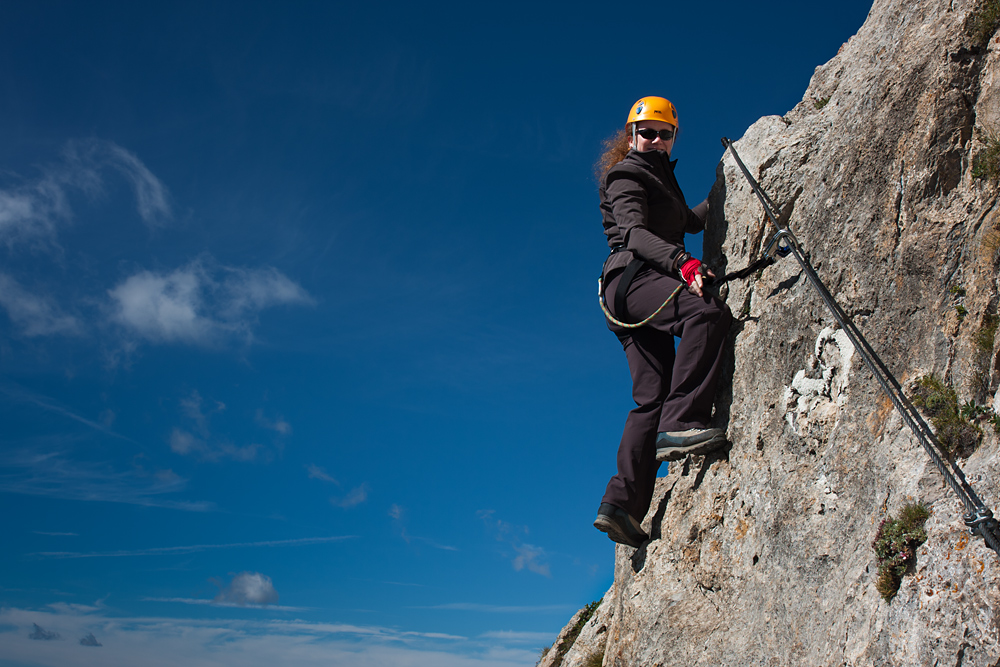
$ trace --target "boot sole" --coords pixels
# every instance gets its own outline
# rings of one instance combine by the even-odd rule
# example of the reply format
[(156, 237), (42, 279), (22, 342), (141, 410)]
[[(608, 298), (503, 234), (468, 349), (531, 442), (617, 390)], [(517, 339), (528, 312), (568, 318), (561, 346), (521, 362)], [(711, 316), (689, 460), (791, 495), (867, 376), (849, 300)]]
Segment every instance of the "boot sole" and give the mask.
[(656, 461), (660, 462), (681, 460), (690, 455), (699, 455), (707, 453), (723, 445), (726, 441), (725, 436), (718, 436), (709, 440), (684, 447), (670, 447), (657, 450), (656, 457)]
[(619, 525), (611, 518), (604, 515), (599, 515), (593, 524), (595, 528), (607, 534), (612, 541), (638, 549), (646, 540), (637, 543), (633, 541), (624, 533)]

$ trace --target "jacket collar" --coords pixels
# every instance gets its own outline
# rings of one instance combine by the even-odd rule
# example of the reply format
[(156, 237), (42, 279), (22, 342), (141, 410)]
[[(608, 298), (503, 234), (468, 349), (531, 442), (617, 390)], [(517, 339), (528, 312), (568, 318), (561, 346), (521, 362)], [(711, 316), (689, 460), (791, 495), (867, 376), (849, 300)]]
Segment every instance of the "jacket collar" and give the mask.
[(641, 162), (649, 165), (654, 168), (658, 167), (672, 173), (677, 162), (676, 158), (671, 161), (665, 152), (653, 150), (653, 151), (640, 152), (630, 148), (628, 155), (633, 157)]

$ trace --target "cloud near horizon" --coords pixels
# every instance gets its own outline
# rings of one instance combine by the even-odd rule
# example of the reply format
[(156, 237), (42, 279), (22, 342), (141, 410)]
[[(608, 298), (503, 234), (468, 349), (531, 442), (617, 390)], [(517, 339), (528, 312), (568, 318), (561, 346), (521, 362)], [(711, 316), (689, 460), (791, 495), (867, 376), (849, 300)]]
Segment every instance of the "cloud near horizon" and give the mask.
[[(64, 665), (92, 659), (93, 644), (70, 641), (47, 642), (45, 658), (36, 643), (23, 640), (36, 627), (43, 633), (74, 637), (99, 636), (104, 647), (101, 662), (107, 667), (130, 667), (139, 664), (149, 667), (165, 667), (180, 664), (205, 667), (219, 664), (219, 638), (225, 638), (227, 663), (256, 667), (284, 664), (321, 667), (344, 664), (357, 667), (518, 667), (535, 662), (537, 650), (525, 648), (524, 643), (538, 639), (492, 631), (473, 638), (432, 631), (409, 631), (396, 628), (279, 619), (140, 617), (115, 616), (104, 613), (58, 613), (8, 607), (0, 609), (0, 654), (7, 660), (29, 664)], [(262, 614), (277, 608), (269, 606), (256, 613)]]

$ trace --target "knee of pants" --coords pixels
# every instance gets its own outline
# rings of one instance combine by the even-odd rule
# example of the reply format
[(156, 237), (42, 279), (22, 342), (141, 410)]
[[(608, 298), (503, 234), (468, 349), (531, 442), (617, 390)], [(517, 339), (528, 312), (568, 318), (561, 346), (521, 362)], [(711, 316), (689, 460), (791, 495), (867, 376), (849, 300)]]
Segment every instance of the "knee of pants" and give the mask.
[(710, 323), (714, 326), (723, 327), (728, 327), (733, 318), (730, 310), (727, 304), (715, 298), (711, 298), (707, 303), (703, 302), (692, 319), (697, 321)]

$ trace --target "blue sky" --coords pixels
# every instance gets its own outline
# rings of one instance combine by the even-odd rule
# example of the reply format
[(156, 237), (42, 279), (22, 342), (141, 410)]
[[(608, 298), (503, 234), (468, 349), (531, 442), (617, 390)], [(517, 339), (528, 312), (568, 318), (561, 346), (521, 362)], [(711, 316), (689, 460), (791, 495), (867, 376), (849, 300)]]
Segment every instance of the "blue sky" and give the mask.
[(858, 1), (820, 8), (801, 2), (726, 2), (677, 8), (590, 3), (412, 4), (260, 3), (6, 3), (0, 33), (0, 505), (6, 528), (0, 559), (0, 665), (271, 664), (529, 666), (575, 610), (602, 595), (613, 579), (613, 544), (591, 526), (631, 402), (626, 363), (596, 304), (596, 278), (606, 252), (591, 169), (602, 140), (623, 123), (631, 103), (645, 94), (667, 95), (679, 108), (678, 177), (691, 203), (702, 200), (713, 183), (723, 135), (737, 138), (762, 115), (784, 113), (800, 100), (814, 67), (830, 59), (863, 22), (871, 5)]

